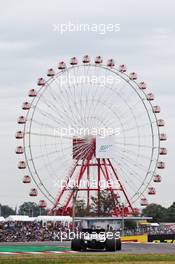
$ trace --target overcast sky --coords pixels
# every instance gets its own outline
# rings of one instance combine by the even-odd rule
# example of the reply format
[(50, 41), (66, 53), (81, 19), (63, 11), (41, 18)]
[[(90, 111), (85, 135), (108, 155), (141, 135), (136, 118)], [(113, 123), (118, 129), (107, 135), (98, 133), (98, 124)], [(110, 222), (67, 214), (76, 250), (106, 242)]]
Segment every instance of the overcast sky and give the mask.
[[(55, 0), (49, 1), (7, 0), (0, 3), (0, 78), (1, 82), (0, 95), (0, 145), (1, 149), (0, 156), (0, 202), (14, 206), (29, 200), (26, 187), (21, 184), (21, 178), (17, 166), (17, 158), (14, 152), (16, 143), (14, 135), (17, 129), (16, 119), (21, 112), (21, 104), (25, 100), (28, 90), (33, 87), (38, 77), (44, 75), (49, 67), (56, 67), (58, 60), (67, 60), (74, 55), (80, 58), (86, 53), (93, 57), (100, 54), (105, 58), (114, 58), (117, 63), (125, 63), (129, 69), (137, 72), (141, 79), (145, 80), (156, 96), (156, 103), (161, 106), (162, 116), (166, 122), (168, 156), (166, 158), (166, 170), (163, 175), (163, 182), (157, 187), (157, 195), (152, 201), (168, 207), (175, 199), (175, 176), (174, 172), (175, 142), (174, 130), (175, 126), (175, 90), (174, 86), (175, 58), (175, 18), (174, 14), (175, 4), (173, 0), (138, 1), (134, 0), (99, 0), (87, 1), (77, 0), (63, 1)], [(120, 24), (120, 31), (103, 34), (99, 32), (66, 32), (62, 34), (55, 30), (55, 25), (66, 23), (85, 24)]]

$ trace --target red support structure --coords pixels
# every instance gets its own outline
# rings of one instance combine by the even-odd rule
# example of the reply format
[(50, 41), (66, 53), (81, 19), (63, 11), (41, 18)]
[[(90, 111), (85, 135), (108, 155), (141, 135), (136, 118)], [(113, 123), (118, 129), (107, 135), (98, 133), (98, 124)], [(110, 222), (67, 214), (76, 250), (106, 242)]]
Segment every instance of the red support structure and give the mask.
[(66, 181), (66, 183), (62, 189), (58, 197), (57, 198), (57, 199), (52, 209), (53, 212), (55, 209), (56, 209), (60, 202), (62, 196), (66, 190), (70, 180), (74, 173), (76, 169), (78, 162), (77, 160), (76, 163), (71, 171), (69, 176), (68, 177)]
[(134, 214), (134, 208), (133, 208), (131, 203), (125, 190), (124, 189), (120, 180), (111, 162), (109, 158), (108, 161), (116, 178), (120, 186), (121, 190), (123, 193), (128, 203), (128, 207), (130, 208), (132, 212), (130, 212)]
[(100, 159), (97, 159), (97, 162), (98, 166), (97, 164), (98, 168), (98, 185), (97, 183), (98, 189), (97, 193), (98, 201), (98, 216), (100, 213), (100, 193), (101, 187), (100, 189), (101, 180), (100, 169), (101, 167), (100, 163)]
[[(104, 159), (96, 158), (95, 151), (95, 145), (96, 143), (94, 139), (92, 141), (89, 145), (88, 149), (81, 154), (78, 148), (78, 144), (81, 146), (79, 146), (82, 150), (82, 143), (84, 140), (74, 140), (74, 152), (73, 157), (75, 160), (77, 156), (76, 162), (65, 182), (66, 183), (56, 200), (51, 212), (58, 209), (60, 205), (61, 211), (58, 210), (59, 214), (64, 215), (71, 213), (72, 207), (72, 199), (75, 189), (68, 186), (70, 181), (73, 177), (76, 184), (76, 193), (75, 198), (77, 198), (78, 192), (86, 192), (86, 200), (87, 198), (86, 205), (89, 210), (90, 204), (90, 196), (91, 192), (96, 193), (99, 205), (98, 206), (98, 216), (100, 213), (100, 193), (102, 190), (108, 190), (111, 194), (113, 202), (113, 212), (111, 212), (111, 215), (122, 216), (122, 205), (120, 199), (119, 200), (120, 195), (118, 194), (122, 194), (122, 198), (125, 199), (125, 203), (124, 214), (127, 215), (131, 215), (135, 212), (127, 193), (123, 186), (119, 177), (110, 159)], [(91, 165), (97, 176), (97, 183), (95, 187), (90, 186), (91, 177), (90, 173), (90, 169)], [(101, 182), (102, 176), (106, 182), (105, 188), (101, 188)], [(81, 182), (83, 179), (87, 181), (86, 185), (82, 189)], [(111, 184), (111, 175), (115, 180), (115, 184), (113, 187)], [(78, 169), (79, 171), (76, 176), (75, 173)], [(66, 192), (68, 194), (66, 198), (65, 197)], [(97, 169), (96, 171), (95, 166)]]
[(89, 189), (90, 181), (90, 166), (88, 166), (87, 169), (87, 208), (89, 211), (90, 203), (90, 187)]
[[(111, 185), (111, 181), (108, 171), (106, 163), (106, 161), (107, 160), (103, 159), (103, 163), (104, 165), (105, 171), (104, 175), (109, 186), (109, 189), (111, 193), (114, 205), (114, 208), (117, 208), (120, 212), (121, 206), (116, 195), (115, 195), (113, 187)], [(115, 211), (116, 213), (116, 210)]]

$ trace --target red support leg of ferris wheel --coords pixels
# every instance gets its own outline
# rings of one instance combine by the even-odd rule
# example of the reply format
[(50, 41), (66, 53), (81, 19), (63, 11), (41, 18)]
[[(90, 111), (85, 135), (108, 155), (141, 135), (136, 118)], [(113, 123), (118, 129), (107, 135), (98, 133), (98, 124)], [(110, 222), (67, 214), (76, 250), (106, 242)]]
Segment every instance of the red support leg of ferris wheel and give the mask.
[[(121, 192), (127, 203), (127, 205), (125, 208), (125, 214), (130, 214), (134, 213), (134, 210), (129, 199), (125, 190), (123, 187), (118, 175), (110, 159), (102, 158), (96, 158), (96, 152), (95, 150), (96, 146), (96, 142), (93, 138), (88, 147), (88, 151), (84, 151), (84, 155), (80, 154), (80, 148), (82, 150), (86, 149), (82, 147), (82, 143), (86, 139), (78, 139), (79, 144), (81, 141), (81, 146), (78, 151), (78, 146), (76, 146), (76, 154), (74, 154), (74, 158), (78, 158), (75, 164), (66, 181), (66, 185), (64, 187), (61, 191), (58, 197), (52, 210), (53, 211), (60, 206), (63, 201), (61, 214), (64, 215), (68, 213), (68, 209), (72, 209), (72, 199), (74, 194), (75, 188), (70, 188), (69, 183), (73, 177), (76, 184), (76, 194), (75, 196), (76, 198), (79, 192), (86, 192), (87, 201), (86, 202), (86, 207), (89, 208), (90, 204), (90, 194), (95, 191), (99, 204), (97, 215), (101, 214), (100, 213), (100, 194), (102, 190), (101, 183), (102, 175), (106, 183), (104, 190), (108, 190), (111, 194), (112, 199), (113, 203), (113, 214), (117, 216), (122, 216), (122, 206), (119, 200), (119, 194)], [(96, 170), (96, 187), (90, 187), (90, 183), (91, 179), (90, 170), (91, 167)], [(116, 180), (115, 186), (120, 186), (117, 188), (110, 185), (111, 181), (111, 172)], [(81, 183), (82, 179), (87, 182), (86, 187), (82, 188)], [(77, 173), (78, 167), (80, 172)]]

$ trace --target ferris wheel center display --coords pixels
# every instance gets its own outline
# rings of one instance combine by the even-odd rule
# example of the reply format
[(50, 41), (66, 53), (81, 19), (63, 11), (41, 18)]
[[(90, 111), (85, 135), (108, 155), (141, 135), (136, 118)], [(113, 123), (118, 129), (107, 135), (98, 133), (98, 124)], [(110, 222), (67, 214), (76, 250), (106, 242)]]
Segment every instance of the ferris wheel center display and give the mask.
[[(91, 209), (91, 197), (96, 197), (99, 204), (102, 190), (110, 194), (112, 206), (109, 215), (121, 216), (124, 212), (126, 216), (139, 214), (139, 207), (148, 205), (147, 194), (151, 200), (156, 193), (156, 184), (162, 181), (163, 171), (166, 163), (160, 158), (168, 153), (164, 144), (167, 139), (165, 132), (161, 131), (165, 125), (165, 121), (159, 116), (161, 111), (160, 106), (153, 103), (155, 99), (154, 94), (148, 90), (146, 83), (138, 80), (136, 72), (127, 73), (127, 68), (125, 64), (116, 65), (114, 59), (109, 59), (105, 65), (101, 56), (97, 56), (93, 63), (88, 55), (85, 55), (80, 65), (76, 57), (71, 58), (69, 66), (63, 61), (58, 63), (58, 71), (50, 67), (47, 72), (47, 79), (40, 77), (37, 81), (37, 87), (30, 87), (28, 94), (28, 100), (23, 101), (22, 108), (23, 113), (17, 119), (19, 128), (15, 136), (17, 140), (16, 154), (19, 158), (18, 167), (22, 175), (22, 181), (29, 190), (29, 195), (33, 200), (40, 196), (39, 204), (40, 208), (50, 208), (50, 214), (71, 215), (74, 200), (83, 200), (87, 209)], [(100, 215), (100, 205), (93, 214)], [(162, 175), (158, 174), (160, 170)]]

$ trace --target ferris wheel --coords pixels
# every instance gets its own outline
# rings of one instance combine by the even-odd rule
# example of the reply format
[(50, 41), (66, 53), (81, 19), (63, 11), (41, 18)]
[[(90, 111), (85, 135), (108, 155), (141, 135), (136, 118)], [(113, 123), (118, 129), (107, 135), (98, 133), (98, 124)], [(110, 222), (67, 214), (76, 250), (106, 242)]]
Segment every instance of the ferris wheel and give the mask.
[(160, 107), (154, 103), (154, 93), (149, 92), (145, 82), (139, 81), (136, 72), (127, 73), (127, 69), (124, 64), (116, 65), (113, 59), (109, 59), (105, 65), (101, 57), (97, 56), (92, 63), (89, 56), (85, 55), (80, 65), (76, 57), (71, 58), (69, 67), (64, 61), (59, 62), (57, 72), (51, 67), (47, 73), (48, 78), (38, 78), (37, 87), (29, 90), (28, 96), (29, 100), (25, 101), (22, 106), (23, 113), (18, 119), (19, 129), (16, 133), (17, 144), (16, 153), (19, 157), (18, 167), (22, 174), (22, 182), (30, 186), (29, 195), (34, 198), (40, 194), (42, 198), (39, 202), (40, 208), (45, 208), (48, 201), (51, 212), (63, 215), (70, 214), (72, 209), (72, 198), (76, 189), (76, 199), (83, 199), (89, 209), (92, 196), (100, 198), (100, 194), (103, 189), (110, 192), (113, 202), (113, 208), (111, 215), (121, 216), (123, 203), (125, 215), (132, 215), (139, 212), (136, 208), (148, 205), (148, 196), (156, 195), (156, 184), (161, 182), (160, 170), (165, 168), (165, 162), (160, 158), (168, 152), (162, 143), (167, 140), (165, 132), (160, 130), (165, 126), (164, 120), (159, 117)]

